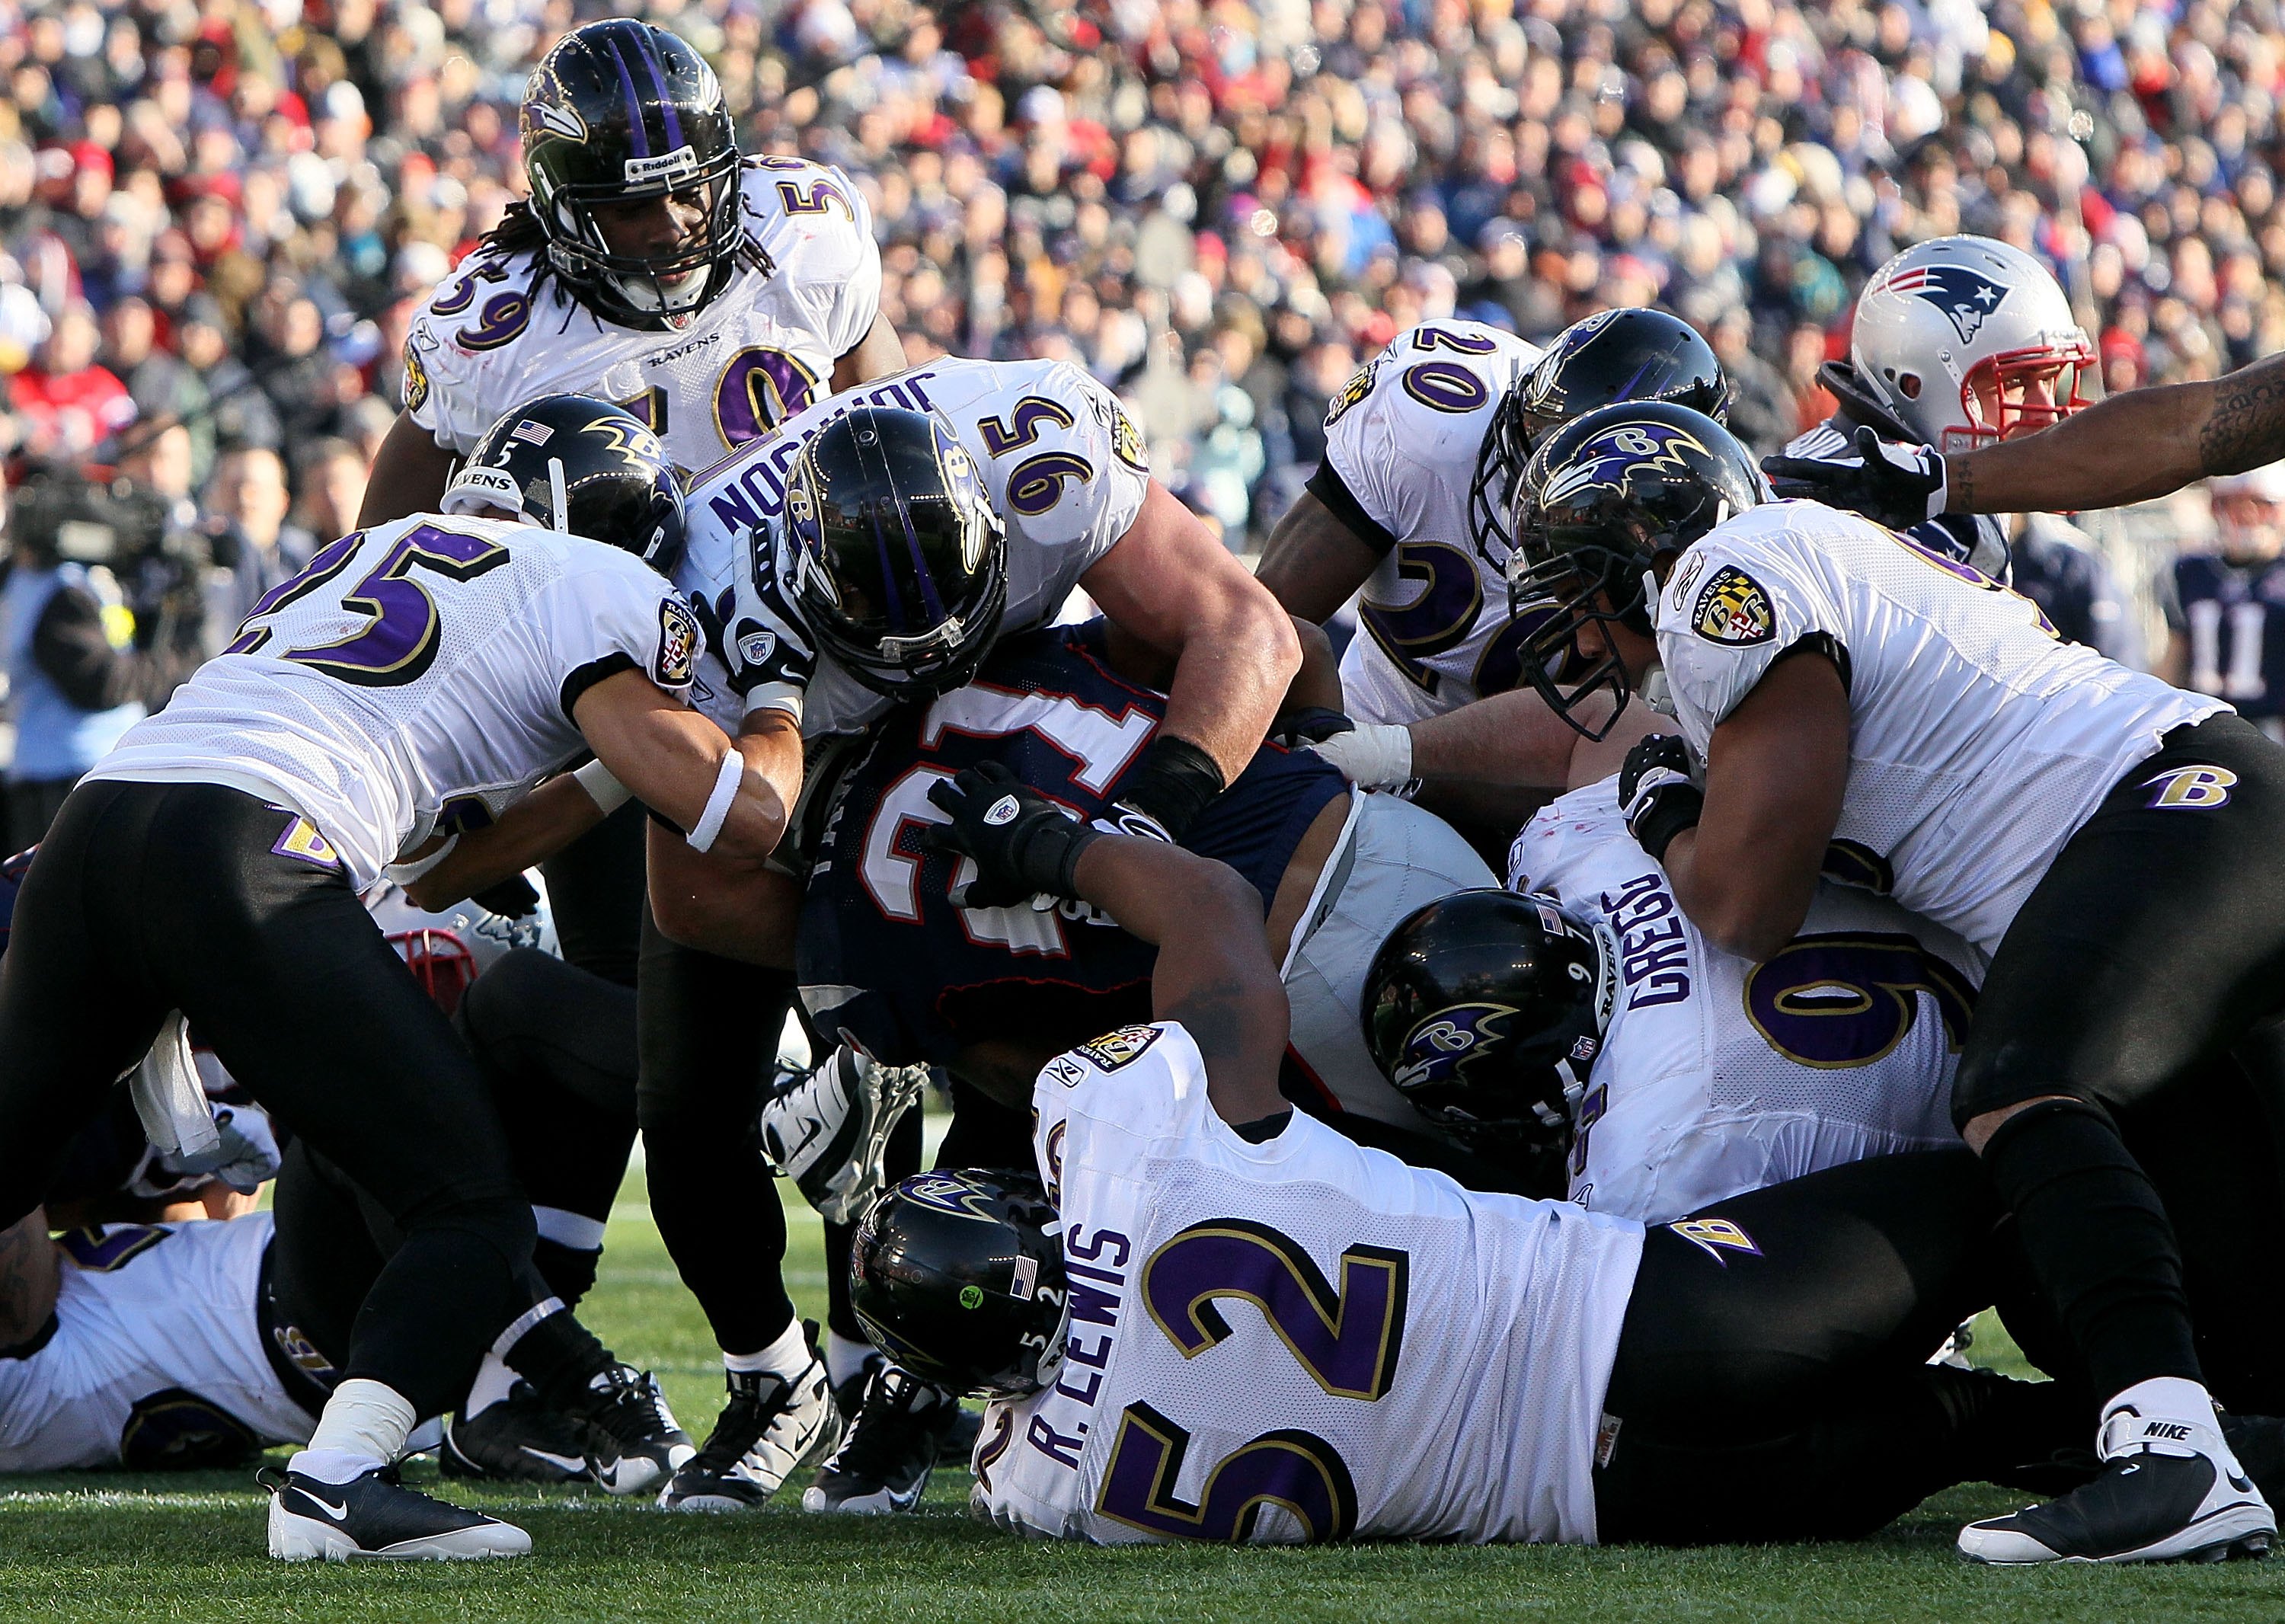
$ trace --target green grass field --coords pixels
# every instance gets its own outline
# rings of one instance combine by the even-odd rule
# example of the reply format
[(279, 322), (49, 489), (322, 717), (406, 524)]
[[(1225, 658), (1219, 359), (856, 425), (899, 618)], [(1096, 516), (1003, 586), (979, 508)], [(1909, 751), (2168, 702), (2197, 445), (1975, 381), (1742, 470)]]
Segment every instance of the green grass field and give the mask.
[[(1412, 1620), (1543, 1619), (1605, 1624), (1632, 1620), (1919, 1620), (2007, 1624), (2061, 1620), (2285, 1620), (2285, 1560), (2219, 1567), (1992, 1573), (1964, 1567), (1950, 1550), (1958, 1522), (2013, 1503), (2001, 1491), (1956, 1490), (1863, 1546), (1667, 1551), (1364, 1546), (1323, 1551), (1174, 1548), (1111, 1551), (1014, 1541), (967, 1520), (961, 1474), (942, 1475), (919, 1515), (880, 1522), (806, 1518), (789, 1494), (780, 1505), (742, 1518), (672, 1518), (596, 1493), (525, 1492), (475, 1496), (531, 1530), (536, 1555), (515, 1563), (284, 1567), (263, 1556), (263, 1498), (244, 1474), (20, 1479), (0, 1495), (0, 1619), (47, 1620), (326, 1621), (469, 1620), (475, 1624), (763, 1619), (811, 1624), (943, 1620), (969, 1624), (1148, 1620), (1409, 1624)], [(682, 1291), (642, 1207), (621, 1207), (588, 1318), (621, 1355), (660, 1373), (684, 1422), (702, 1435), (717, 1405), (721, 1381), (702, 1318)], [(823, 1290), (815, 1222), (804, 1210), (795, 1219), (794, 1288), (806, 1312), (821, 1313)]]

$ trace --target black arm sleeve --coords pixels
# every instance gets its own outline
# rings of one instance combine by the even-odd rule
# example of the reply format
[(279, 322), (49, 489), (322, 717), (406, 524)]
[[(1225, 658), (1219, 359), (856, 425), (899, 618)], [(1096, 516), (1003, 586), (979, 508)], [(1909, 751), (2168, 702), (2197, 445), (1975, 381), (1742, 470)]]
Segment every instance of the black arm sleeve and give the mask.
[(1358, 541), (1383, 558), (1396, 545), (1397, 537), (1366, 513), (1328, 459), (1323, 460), (1307, 482), (1306, 489), (1353, 533)]
[(101, 606), (86, 591), (64, 585), (52, 593), (34, 630), (32, 653), (35, 665), (57, 685), (71, 705), (88, 710), (107, 710), (136, 695), (138, 663), (132, 653), (113, 649), (104, 632)]

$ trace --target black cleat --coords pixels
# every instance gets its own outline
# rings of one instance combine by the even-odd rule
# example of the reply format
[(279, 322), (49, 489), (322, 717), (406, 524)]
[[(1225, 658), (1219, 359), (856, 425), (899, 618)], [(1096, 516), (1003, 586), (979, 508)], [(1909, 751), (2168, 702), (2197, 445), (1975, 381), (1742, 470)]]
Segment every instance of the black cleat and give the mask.
[(1995, 1565), (2209, 1561), (2267, 1556), (2277, 1530), (2275, 1517), (2214, 1425), (2144, 1416), (2123, 1408), (2105, 1420), (2104, 1470), (2094, 1480), (2059, 1498), (2009, 1516), (1967, 1525), (1959, 1536), (1958, 1549), (1967, 1559)]
[(758, 1507), (773, 1496), (789, 1474), (830, 1451), (841, 1435), (842, 1424), (823, 1362), (814, 1355), (813, 1338), (811, 1364), (792, 1381), (767, 1372), (727, 1372), (729, 1398), (704, 1446), (673, 1474), (658, 1499), (662, 1508), (671, 1510), (733, 1511)]
[(549, 1408), (527, 1383), (514, 1385), (507, 1397), (471, 1416), (447, 1416), (438, 1456), (444, 1475), (455, 1479), (561, 1483), (586, 1479), (593, 1441), (582, 1424)]
[(268, 1526), (270, 1556), (284, 1561), (373, 1559), (444, 1560), (521, 1556), (530, 1551), (530, 1537), (522, 1529), (496, 1518), (453, 1506), (387, 1480), (381, 1471), (370, 1471), (343, 1485), (327, 1484), (293, 1471), (281, 1474), (265, 1470), (256, 1479), (272, 1494)]
[[(885, 1358), (875, 1349), (850, 1376), (834, 1385), (834, 1397), (845, 1427), (853, 1426), (861, 1409), (866, 1393), (876, 1375), (886, 1365)], [(983, 1412), (963, 1407), (947, 1424), (939, 1461), (964, 1460), (971, 1456), (982, 1428)]]
[(597, 1482), (614, 1496), (642, 1492), (671, 1476), (698, 1453), (687, 1433), (680, 1428), (651, 1374), (615, 1363), (592, 1378), (588, 1393), (572, 1406), (572, 1414), (587, 1425), (593, 1440), (585, 1465)]
[(936, 1465), (949, 1455), (952, 1435), (961, 1428), (963, 1412), (955, 1396), (886, 1363), (873, 1375), (852, 1432), (803, 1496), (803, 1510), (818, 1513), (876, 1515), (909, 1510), (917, 1503)]

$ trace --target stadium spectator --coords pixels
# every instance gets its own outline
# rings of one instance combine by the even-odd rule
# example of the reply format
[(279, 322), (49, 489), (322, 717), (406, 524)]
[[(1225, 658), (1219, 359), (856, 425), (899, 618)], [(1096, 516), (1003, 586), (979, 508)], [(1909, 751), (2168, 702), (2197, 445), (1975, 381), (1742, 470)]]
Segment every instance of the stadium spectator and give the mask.
[[(2098, 7), (1957, 0), (993, 0), (939, 11), (910, 0), (669, 0), (652, 10), (716, 61), (750, 149), (825, 158), (860, 177), (884, 240), (883, 308), (914, 353), (1068, 354), (1131, 396), (1168, 475), (1230, 480), (1216, 388), (1236, 383), (1252, 402), (1248, 525), (1273, 519), (1315, 446), (1291, 380), (1363, 360), (1410, 322), (1458, 312), (1541, 338), (1603, 304), (1656, 299), (1775, 372), (1739, 365), (1745, 429), (1764, 449), (1823, 410), (1810, 383), (1867, 271), (1904, 243), (1959, 229), (1997, 235), (2046, 259), (2085, 309), (2111, 388), (2206, 376), (2285, 344), (2285, 217), (2278, 191), (2285, 68), (2276, 0), (2116, 0)], [(439, 0), (213, 0), (197, 8), (87, 0), (68, 28), (35, 26), (35, 8), (1, 9), (0, 302), (35, 301), (5, 332), (43, 360), (10, 378), (9, 430), (23, 442), (92, 451), (124, 399), (190, 425), (200, 475), (232, 443), (294, 446), (337, 432), (362, 443), (394, 403), (404, 308), (464, 255), (518, 187), (514, 108), (530, 61), (590, 0), (537, 8)], [(161, 359), (177, 359), (217, 401), (207, 420)], [(82, 300), (106, 326), (111, 363), (99, 363)]]

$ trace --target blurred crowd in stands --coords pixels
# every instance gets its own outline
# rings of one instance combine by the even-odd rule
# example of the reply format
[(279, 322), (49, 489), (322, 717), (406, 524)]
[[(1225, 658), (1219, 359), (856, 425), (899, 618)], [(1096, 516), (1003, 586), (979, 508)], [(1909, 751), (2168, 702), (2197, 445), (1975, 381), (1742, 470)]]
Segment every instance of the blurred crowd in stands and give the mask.
[[(718, 65), (750, 152), (796, 152), (849, 169), (870, 192), (885, 263), (884, 306), (914, 354), (1067, 355), (1125, 392), (1145, 426), (1159, 475), (1241, 548), (1256, 544), (1316, 462), (1327, 397), (1395, 331), (1453, 313), (1540, 337), (1603, 305), (1662, 302), (1706, 330), (1733, 376), (1741, 436), (1768, 450), (1830, 410), (1814, 373), (1843, 346), (1853, 292), (1899, 246), (1961, 229), (2007, 239), (2054, 267), (2099, 342), (2109, 388), (2212, 374), (2285, 344), (2285, 216), (2278, 184), (2285, 27), (2271, 0), (651, 0), (645, 15), (685, 34)], [(0, 451), (15, 458), (116, 460), (233, 557), (294, 560), (351, 524), (367, 460), (395, 412), (407, 318), (519, 188), (514, 109), (530, 65), (585, 0), (0, 0)]]

